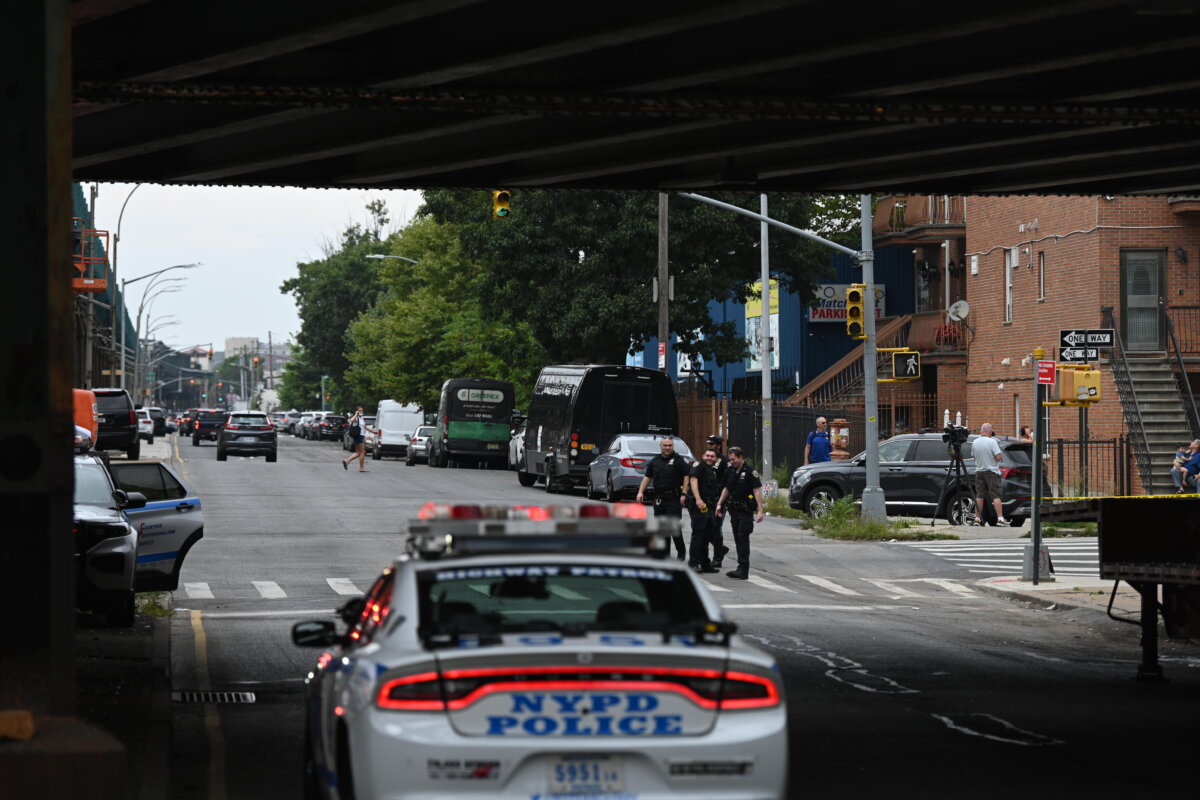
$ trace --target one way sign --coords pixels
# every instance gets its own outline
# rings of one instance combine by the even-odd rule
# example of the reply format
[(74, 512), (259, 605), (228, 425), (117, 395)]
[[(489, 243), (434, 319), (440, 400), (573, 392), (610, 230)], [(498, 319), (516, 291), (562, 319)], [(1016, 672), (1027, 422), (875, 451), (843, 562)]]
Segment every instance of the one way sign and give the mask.
[(893, 366), (893, 377), (896, 379), (916, 379), (921, 377), (920, 352), (897, 352), (892, 354)]
[(1060, 330), (1060, 349), (1089, 347), (1094, 348), (1110, 348), (1114, 346), (1114, 329), (1072, 329), (1068, 330)]

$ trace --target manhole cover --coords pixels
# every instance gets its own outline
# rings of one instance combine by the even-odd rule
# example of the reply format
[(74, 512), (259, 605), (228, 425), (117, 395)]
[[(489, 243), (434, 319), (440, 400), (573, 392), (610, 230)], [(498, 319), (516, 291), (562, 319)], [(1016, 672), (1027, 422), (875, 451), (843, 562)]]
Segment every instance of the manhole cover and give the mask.
[(172, 693), (172, 701), (181, 703), (218, 704), (243, 703), (253, 703), (257, 700), (254, 692), (202, 691), (181, 691)]

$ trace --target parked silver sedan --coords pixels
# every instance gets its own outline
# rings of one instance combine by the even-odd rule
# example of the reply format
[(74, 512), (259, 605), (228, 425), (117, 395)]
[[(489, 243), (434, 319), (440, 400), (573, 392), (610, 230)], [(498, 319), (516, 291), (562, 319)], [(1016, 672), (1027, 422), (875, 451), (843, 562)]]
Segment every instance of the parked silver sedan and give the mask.
[[(586, 491), (589, 498), (602, 496), (611, 502), (635, 495), (641, 480), (644, 476), (647, 463), (660, 452), (661, 434), (649, 433), (630, 433), (616, 436), (590, 463)], [(696, 459), (682, 438), (674, 437), (674, 452), (692, 464)]]

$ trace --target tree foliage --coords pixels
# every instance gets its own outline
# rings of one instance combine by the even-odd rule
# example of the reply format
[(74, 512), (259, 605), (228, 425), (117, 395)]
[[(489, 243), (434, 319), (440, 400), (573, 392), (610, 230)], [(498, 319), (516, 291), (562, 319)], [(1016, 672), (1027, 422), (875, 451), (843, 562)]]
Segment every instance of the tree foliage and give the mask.
[[(651, 301), (651, 281), (657, 275), (658, 201), (656, 194), (631, 192), (526, 190), (512, 192), (512, 217), (493, 220), (488, 193), (468, 190), (427, 190), (420, 215), (456, 226), (465, 259), (484, 267), (476, 279), (482, 321), (502, 323), (509, 328), (526, 325), (551, 363), (591, 362), (620, 363), (657, 333), (657, 306)], [(673, 195), (669, 202), (669, 262), (676, 296), (670, 307), (670, 328), (681, 337), (675, 348), (723, 364), (745, 356), (745, 343), (732, 322), (717, 322), (708, 312), (709, 301), (744, 300), (760, 273), (760, 225), (752, 219)], [(852, 236), (858, 219), (852, 199), (791, 195), (770, 197), (770, 215), (798, 228), (813, 230), (829, 238)], [(770, 242), (772, 274), (785, 286), (811, 300), (817, 282), (828, 274), (829, 250), (806, 239), (774, 230)], [(754, 210), (759, 208), (757, 195), (717, 195), (720, 200)]]
[(500, 320), (485, 312), (483, 279), (487, 274), (464, 255), (454, 227), (424, 218), (390, 238), (391, 251), (419, 263), (390, 258), (382, 262), (379, 275), (381, 293), (375, 305), (351, 324), (348, 383), (354, 397), (388, 398), (419, 405), (428, 410), (436, 408), (442, 382), (453, 377), (485, 377), (512, 381), (517, 387), (519, 406), (527, 402), (534, 378), (545, 361), (545, 353), (533, 337), (531, 326), (523, 320)]
[(303, 348), (294, 345), (291, 360), (284, 365), (278, 388), (278, 397), (281, 408), (303, 410), (320, 408), (321, 371), (310, 363)]

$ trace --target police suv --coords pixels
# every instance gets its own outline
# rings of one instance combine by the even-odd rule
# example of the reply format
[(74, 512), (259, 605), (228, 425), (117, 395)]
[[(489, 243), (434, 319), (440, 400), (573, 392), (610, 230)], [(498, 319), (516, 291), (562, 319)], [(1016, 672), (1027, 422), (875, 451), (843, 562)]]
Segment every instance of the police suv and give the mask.
[(327, 619), (296, 623), (291, 634), (296, 645), (324, 648), (306, 681), (305, 796), (333, 798), (637, 798), (782, 798), (787, 776), (787, 725), (782, 676), (773, 657), (743, 641), (699, 579), (678, 562), (664, 559), (679, 520), (647, 517), (641, 504), (587, 505), (579, 509), (447, 507), (429, 504), (407, 530), (406, 552), (380, 575), (367, 594), (348, 603), (338, 612), (349, 628), (342, 634)]

